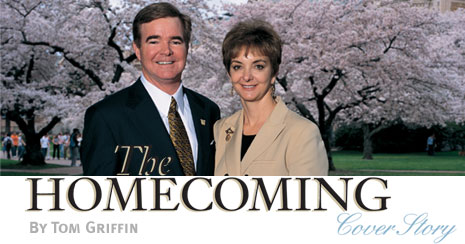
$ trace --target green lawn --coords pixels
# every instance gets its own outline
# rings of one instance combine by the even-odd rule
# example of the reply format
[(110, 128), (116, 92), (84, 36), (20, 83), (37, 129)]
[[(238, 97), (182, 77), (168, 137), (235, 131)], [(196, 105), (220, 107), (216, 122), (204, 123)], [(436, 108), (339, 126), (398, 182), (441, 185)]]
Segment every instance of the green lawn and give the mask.
[(21, 165), (17, 160), (1, 159), (0, 160), (0, 169), (19, 169), (17, 170), (26, 169), (30, 170), (41, 169), (57, 168), (64, 167), (69, 167), (69, 166), (54, 164), (50, 164), (48, 163), (44, 165), (39, 166), (25, 165)]
[[(70, 166), (68, 166), (53, 164), (47, 164), (40, 166), (22, 165), (16, 160), (0, 159), (0, 175), (3, 176), (37, 176), (58, 175), (56, 174), (45, 173), (35, 172), (21, 172), (21, 170), (39, 170), (55, 168), (68, 167)], [(4, 169), (15, 170), (19, 170), (16, 172), (6, 172), (2, 170)]]
[(337, 170), (335, 171), (330, 171), (329, 174), (331, 176), (465, 176), (465, 173), (434, 173), (426, 172), (428, 173), (418, 172), (393, 172), (371, 171), (349, 171), (343, 170), (341, 171)]
[(30, 172), (24, 173), (26, 172), (3, 172), (3, 170), (0, 174), (2, 176), (63, 176), (60, 174), (56, 174), (44, 173)]
[[(426, 153), (389, 154), (373, 154), (373, 160), (362, 160), (362, 152), (346, 151), (333, 152), (333, 160), (336, 168), (336, 172), (330, 172), (330, 175), (465, 175), (465, 157), (459, 156), (457, 152), (440, 152), (433, 156), (427, 156)], [(407, 170), (430, 171), (463, 171), (463, 173), (435, 173), (413, 172), (384, 172), (379, 170)]]
[[(341, 151), (337, 152), (333, 152), (333, 160), (337, 171), (331, 171), (329, 175), (338, 176), (423, 176), (444, 175), (448, 176), (455, 175), (465, 175), (465, 157), (459, 156), (457, 152), (442, 152), (438, 153), (434, 156), (428, 156), (424, 153), (392, 154), (373, 154), (374, 160), (362, 160), (362, 152), (348, 151)], [(41, 166), (25, 166), (21, 165), (15, 160), (0, 159), (0, 164), (0, 175), (5, 176), (24, 175), (24, 172), (1, 172), (4, 169), (13, 169), (17, 170), (28, 169), (28, 170), (64, 167), (70, 167), (65, 165), (48, 164)], [(421, 172), (422, 171), (462, 171), (460, 172)], [(45, 174), (28, 172), (27, 175), (51, 175)], [(388, 172), (391, 170), (408, 171), (406, 172)], [(419, 172), (408, 172), (414, 170)]]

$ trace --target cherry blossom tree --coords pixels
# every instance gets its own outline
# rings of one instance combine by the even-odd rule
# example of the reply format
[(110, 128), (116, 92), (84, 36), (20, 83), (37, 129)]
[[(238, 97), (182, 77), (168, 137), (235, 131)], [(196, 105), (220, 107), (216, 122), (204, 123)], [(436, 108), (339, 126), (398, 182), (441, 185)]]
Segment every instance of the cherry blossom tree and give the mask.
[[(361, 120), (374, 121), (391, 118), (380, 111), (397, 113), (408, 105), (415, 106), (408, 111), (417, 111), (418, 115), (408, 117), (416, 121), (423, 116), (422, 110), (428, 110), (429, 104), (418, 102), (427, 97), (431, 98), (430, 102), (442, 105), (448, 104), (447, 96), (460, 80), (460, 76), (455, 72), (458, 61), (456, 55), (450, 64), (438, 52), (443, 51), (431, 49), (431, 38), (438, 37), (440, 42), (450, 42), (442, 36), (438, 25), (441, 21), (437, 13), (424, 9), (412, 7), (408, 3), (396, 1), (293, 1), (283, 0), (278, 2), (268, 1), (236, 6), (232, 6), (230, 12), (235, 13), (230, 24), (246, 18), (262, 18), (273, 24), (282, 37), (284, 44), (282, 65), (277, 79), (282, 87), (280, 91), (288, 104), (294, 106), (302, 115), (318, 124), (325, 143), (330, 163), (330, 169), (334, 169), (331, 156), (330, 143), (331, 130), (336, 118), (340, 117), (350, 119), (357, 118)], [(444, 121), (444, 118), (437, 118), (433, 116), (431, 120)], [(385, 106), (386, 110), (379, 107)]]
[(465, 121), (465, 76), (464, 69), (465, 60), (463, 44), (465, 40), (465, 29), (461, 27), (465, 21), (464, 11), (433, 15), (435, 24), (433, 31), (426, 36), (421, 47), (426, 55), (417, 56), (417, 62), (411, 62), (404, 64), (408, 71), (413, 70), (423, 70), (422, 76), (407, 74), (400, 83), (393, 87), (385, 86), (377, 99), (343, 112), (340, 117), (348, 121), (358, 121), (362, 127), (364, 140), (363, 159), (372, 159), (372, 140), (377, 133), (394, 124), (400, 122), (412, 125), (430, 127), (434, 125), (444, 125), (448, 122), (460, 123)]
[[(15, 5), (19, 8), (10, 9), (14, 6), (7, 2), (1, 4), (2, 22), (2, 31), (0, 52), (2, 57), (0, 78), (1, 102), (2, 112), (8, 118), (16, 122), (23, 133), (27, 142), (23, 163), (28, 164), (44, 164), (44, 159), (40, 152), (39, 139), (59, 122), (61, 117), (68, 108), (73, 99), (68, 99), (67, 90), (74, 87), (63, 87), (63, 79), (67, 79), (67, 73), (57, 64), (61, 58), (41, 48), (34, 48), (19, 44), (23, 33), (21, 31), (27, 24), (26, 18), (34, 15), (34, 10), (39, 8), (40, 3), (32, 2), (27, 2)], [(51, 118), (40, 131), (36, 132), (35, 124), (38, 111), (41, 111), (42, 119), (47, 120)]]

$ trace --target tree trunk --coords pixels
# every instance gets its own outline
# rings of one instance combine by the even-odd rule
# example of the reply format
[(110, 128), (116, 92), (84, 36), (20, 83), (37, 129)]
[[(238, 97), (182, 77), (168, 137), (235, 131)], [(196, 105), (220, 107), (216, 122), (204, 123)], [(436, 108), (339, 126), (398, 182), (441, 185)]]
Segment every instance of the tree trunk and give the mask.
[(387, 122), (383, 123), (381, 122), (377, 124), (371, 124), (363, 123), (362, 126), (364, 142), (363, 149), (363, 159), (370, 160), (374, 159), (373, 158), (373, 148), (372, 144), (374, 135), (383, 130), (394, 124), (392, 121), (391, 122)]
[(370, 125), (368, 124), (364, 124), (362, 125), (363, 135), (363, 159), (369, 160), (373, 160), (373, 154), (372, 139), (372, 135), (370, 131)]
[(30, 132), (28, 131), (26, 132), (22, 131), (25, 135), (26, 143), (26, 148), (25, 153), (21, 162), (21, 164), (26, 165), (42, 165), (46, 164), (44, 156), (42, 155), (40, 142), (40, 138), (38, 134), (34, 132)]
[(6, 133), (10, 133), (11, 131), (11, 125), (10, 120), (7, 116), (5, 119), (5, 131)]
[(41, 152), (40, 138), (45, 135), (60, 121), (60, 117), (53, 117), (51, 121), (43, 128), (38, 132), (35, 131), (35, 121), (34, 110), (32, 109), (25, 112), (25, 115), (27, 122), (22, 118), (17, 110), (12, 111), (8, 111), (6, 117), (14, 121), (25, 136), (26, 148), (21, 164), (26, 165), (42, 165), (46, 164), (45, 159)]
[(321, 136), (324, 143), (327, 154), (328, 161), (329, 165), (329, 171), (335, 171), (336, 169), (332, 158), (331, 145), (331, 138), (332, 130), (331, 132), (332, 127), (325, 124), (327, 126), (321, 126), (324, 128), (320, 129), (320, 131)]
[(322, 138), (325, 145), (325, 149), (326, 149), (329, 166), (329, 171), (335, 171), (336, 169), (333, 162), (331, 148), (330, 139), (330, 135), (326, 134), (322, 134)]
[[(302, 115), (317, 125), (319, 129), (322, 139), (325, 145), (329, 166), (329, 171), (335, 171), (336, 169), (333, 162), (331, 150), (331, 141), (332, 129), (331, 125), (333, 120), (329, 118), (327, 122), (324, 118), (324, 108), (321, 112), (319, 118), (322, 118), (317, 122), (313, 117), (308, 109), (303, 104), (298, 102), (294, 98), (293, 100), (297, 108)], [(285, 86), (286, 82), (285, 78), (278, 80), (285, 90), (287, 89)]]

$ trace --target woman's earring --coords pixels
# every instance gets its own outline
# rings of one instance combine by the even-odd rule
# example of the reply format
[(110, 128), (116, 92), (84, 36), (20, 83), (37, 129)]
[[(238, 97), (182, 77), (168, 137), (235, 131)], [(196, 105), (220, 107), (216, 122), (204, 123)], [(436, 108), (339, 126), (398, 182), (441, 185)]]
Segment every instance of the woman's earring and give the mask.
[(234, 89), (235, 88), (231, 87), (230, 94), (232, 97), (234, 94)]

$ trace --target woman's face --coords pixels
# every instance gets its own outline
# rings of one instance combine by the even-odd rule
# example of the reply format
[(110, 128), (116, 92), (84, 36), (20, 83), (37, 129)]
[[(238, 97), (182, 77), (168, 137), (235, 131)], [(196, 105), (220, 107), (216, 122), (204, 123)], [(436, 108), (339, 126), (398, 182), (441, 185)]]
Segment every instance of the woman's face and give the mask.
[(238, 56), (232, 59), (229, 73), (232, 84), (235, 90), (245, 102), (253, 102), (262, 100), (266, 96), (271, 96), (271, 89), (272, 85), (275, 81), (276, 76), (272, 76), (272, 66), (268, 57), (260, 55), (259, 52), (250, 49), (246, 56), (246, 48), (243, 46)]

